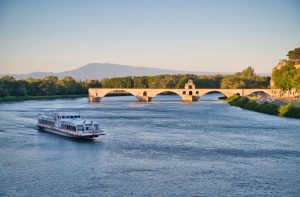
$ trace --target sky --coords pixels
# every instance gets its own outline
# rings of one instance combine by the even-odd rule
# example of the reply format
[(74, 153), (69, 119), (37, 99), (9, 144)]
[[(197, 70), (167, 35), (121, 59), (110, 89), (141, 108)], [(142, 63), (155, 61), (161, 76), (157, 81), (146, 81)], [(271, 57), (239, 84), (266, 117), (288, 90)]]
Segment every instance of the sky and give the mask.
[(127, 65), (179, 70), (222, 72), (237, 72), (248, 66), (253, 66), (258, 73), (269, 73), (279, 60), (285, 58), (288, 51), (300, 46), (300, 0), (294, 0), (174, 0), (25, 0), (0, 0), (0, 74), (12, 74), (28, 73), (37, 71), (52, 72), (60, 72), (74, 69), (89, 63), (113, 63)]

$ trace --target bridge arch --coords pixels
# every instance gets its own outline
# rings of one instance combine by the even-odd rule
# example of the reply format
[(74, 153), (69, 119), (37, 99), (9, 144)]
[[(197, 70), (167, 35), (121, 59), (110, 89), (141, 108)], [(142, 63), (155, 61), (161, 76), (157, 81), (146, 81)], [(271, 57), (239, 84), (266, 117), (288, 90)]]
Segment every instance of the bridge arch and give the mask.
[(271, 96), (271, 93), (269, 91), (261, 90), (252, 90), (254, 91), (250, 91), (246, 93), (245, 92), (245, 96), (249, 96), (256, 93), (263, 93), (267, 95), (267, 96)]
[(226, 90), (210, 89), (212, 90), (208, 90), (200, 92), (201, 96), (200, 94), (201, 97), (207, 94), (212, 93), (220, 93), (227, 97), (231, 96), (231, 94), (226, 92)]
[(107, 96), (108, 94), (113, 93), (120, 93), (129, 94), (135, 97), (137, 96), (135, 92), (133, 91), (128, 90), (124, 89), (113, 89), (115, 90), (110, 90), (106, 92), (101, 95), (102, 98)]
[(152, 95), (151, 94), (152, 99), (158, 95), (162, 93), (169, 92), (173, 93), (177, 95), (182, 99), (182, 97), (181, 92), (182, 94), (181, 90), (180, 92), (172, 90), (173, 89), (168, 89), (170, 90), (163, 90), (156, 92)]

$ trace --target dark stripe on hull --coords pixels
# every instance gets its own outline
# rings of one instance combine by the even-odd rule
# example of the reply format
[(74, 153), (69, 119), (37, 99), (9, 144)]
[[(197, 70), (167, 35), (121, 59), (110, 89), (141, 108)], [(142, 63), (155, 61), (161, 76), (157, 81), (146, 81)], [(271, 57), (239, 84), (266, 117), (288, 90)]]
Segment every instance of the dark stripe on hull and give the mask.
[(62, 132), (57, 130), (45, 127), (38, 125), (39, 130), (40, 130), (48, 132), (59, 135), (72, 138), (79, 139), (95, 139), (100, 135), (92, 135), (86, 136), (74, 135), (67, 133)]

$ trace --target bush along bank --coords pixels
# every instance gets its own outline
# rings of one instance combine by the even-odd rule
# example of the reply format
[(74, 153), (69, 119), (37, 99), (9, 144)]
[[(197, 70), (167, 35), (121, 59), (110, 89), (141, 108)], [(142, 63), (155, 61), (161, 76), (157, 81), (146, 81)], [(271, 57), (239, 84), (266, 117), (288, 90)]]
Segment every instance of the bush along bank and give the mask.
[(277, 104), (264, 101), (260, 101), (252, 100), (247, 97), (242, 97), (238, 95), (234, 95), (226, 99), (226, 100), (230, 105), (239, 107), (245, 109), (268, 114), (273, 115), (279, 115), (277, 116), (296, 118), (300, 119), (300, 108), (294, 106), (290, 103), (286, 105), (279, 105)]

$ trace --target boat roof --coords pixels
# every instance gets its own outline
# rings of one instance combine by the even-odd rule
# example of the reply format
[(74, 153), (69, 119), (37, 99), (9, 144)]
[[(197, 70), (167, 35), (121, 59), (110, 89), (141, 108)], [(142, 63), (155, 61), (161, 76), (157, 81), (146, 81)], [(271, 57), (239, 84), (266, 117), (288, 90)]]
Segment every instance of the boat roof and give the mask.
[(74, 119), (68, 119), (64, 121), (61, 122), (64, 123), (68, 123), (66, 124), (70, 123), (76, 125), (81, 125), (94, 124), (98, 124), (97, 122), (93, 120), (88, 120), (76, 119), (72, 120)]
[[(81, 118), (81, 115), (80, 113), (60, 112), (47, 112), (39, 114), (39, 117), (43, 119), (54, 121), (57, 116), (69, 116), (69, 118), (60, 118), (61, 121), (62, 119), (62, 123), (74, 125), (81, 125), (94, 124), (98, 124), (98, 122), (93, 120), (86, 120)], [(70, 116), (80, 116), (80, 117), (74, 118), (70, 118)]]
[(80, 113), (76, 112), (47, 112), (43, 114), (45, 114), (45, 115), (49, 114), (50, 115), (54, 115), (65, 116), (76, 115), (80, 115)]
[(81, 116), (81, 114), (76, 112), (46, 112), (39, 115), (50, 116)]

